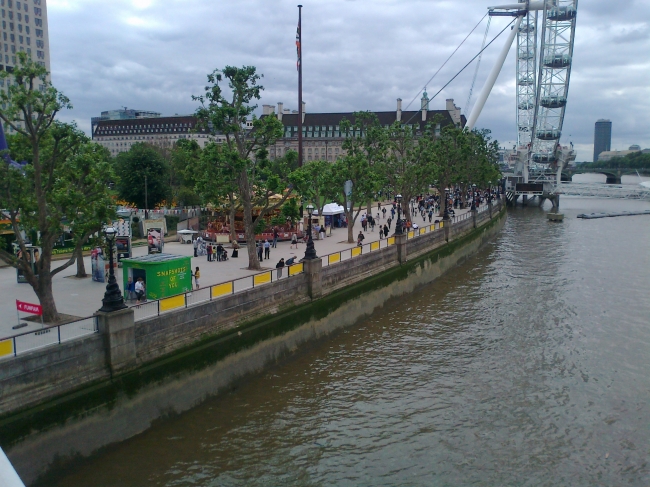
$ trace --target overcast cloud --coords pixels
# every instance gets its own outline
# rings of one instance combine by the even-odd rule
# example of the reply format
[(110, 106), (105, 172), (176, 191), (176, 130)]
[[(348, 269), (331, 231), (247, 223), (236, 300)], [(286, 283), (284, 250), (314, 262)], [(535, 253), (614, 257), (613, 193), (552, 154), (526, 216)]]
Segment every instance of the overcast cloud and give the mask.
[[(202, 94), (208, 72), (226, 65), (253, 65), (264, 75), (262, 104), (284, 103), (286, 108), (297, 109), (297, 82), (295, 40), (298, 1), (269, 0), (47, 0), (53, 84), (73, 100), (74, 109), (61, 115), (64, 120), (76, 120), (81, 128), (90, 132), (90, 118), (105, 110), (127, 107), (161, 112), (165, 115), (193, 113), (197, 105), (190, 97)], [(381, 111), (394, 110), (399, 96), (407, 105), (485, 13), (490, 0), (439, 1), (435, 0), (303, 0), (303, 51), (304, 95), (308, 112), (372, 110)], [(606, 117), (613, 121), (612, 149), (627, 149), (632, 143), (650, 148), (650, 2), (643, 0), (616, 2), (609, 0), (583, 0), (579, 5), (573, 67), (562, 142), (572, 141), (578, 150), (578, 160), (592, 160), (594, 121)], [(489, 128), (503, 146), (515, 143), (515, 56), (513, 49), (476, 126)], [(485, 30), (485, 20), (427, 88), (431, 97), (479, 50)], [(431, 109), (444, 109), (445, 98), (453, 98), (464, 111), (474, 71), (473, 65), (433, 100)], [(474, 101), (503, 43), (503, 35), (485, 52), (474, 91)], [(493, 18), (489, 37), (499, 32), (509, 22), (508, 18)]]

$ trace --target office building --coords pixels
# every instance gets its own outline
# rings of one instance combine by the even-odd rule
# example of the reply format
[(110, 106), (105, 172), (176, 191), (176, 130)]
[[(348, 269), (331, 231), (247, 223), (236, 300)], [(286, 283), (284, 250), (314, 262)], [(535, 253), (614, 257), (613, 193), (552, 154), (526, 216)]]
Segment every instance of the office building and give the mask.
[[(0, 69), (11, 73), (16, 65), (18, 52), (26, 52), (33, 60), (46, 68), (50, 73), (50, 58), (46, 0), (0, 0)], [(9, 80), (0, 80), (0, 89), (6, 90)], [(40, 82), (36, 88), (41, 89)]]
[[(342, 146), (347, 134), (340, 130), (340, 123), (344, 118), (354, 123), (354, 113), (350, 112), (334, 113), (306, 113), (306, 105), (303, 101), (302, 121), (303, 141), (303, 162), (314, 160), (326, 160), (332, 162), (345, 154)], [(382, 126), (388, 127), (396, 121), (412, 126), (421, 133), (427, 123), (438, 120), (435, 129), (438, 134), (442, 127), (450, 124), (464, 126), (466, 119), (452, 99), (446, 100), (446, 110), (429, 110), (429, 100), (425, 91), (421, 101), (421, 109), (416, 111), (402, 111), (402, 99), (397, 100), (396, 111), (374, 112)], [(277, 141), (275, 145), (269, 148), (269, 158), (283, 157), (289, 150), (298, 151), (298, 111), (285, 109), (283, 103), (277, 103), (277, 112), (275, 112), (276, 107), (271, 105), (263, 105), (263, 116), (276, 116), (282, 123), (284, 127), (284, 136)]]
[[(218, 135), (210, 135), (206, 129), (196, 129), (197, 121), (196, 117), (189, 115), (160, 116), (158, 112), (150, 112), (138, 111), (141, 115), (148, 113), (155, 115), (150, 117), (144, 116), (130, 118), (117, 116), (112, 119), (107, 115), (105, 119), (98, 117), (93, 118), (92, 139), (109, 150), (113, 156), (129, 150), (134, 143), (147, 143), (162, 148), (170, 148), (179, 140), (183, 139), (196, 140), (200, 147), (204, 148), (209, 141), (223, 142), (225, 137)], [(102, 112), (102, 116), (106, 114), (111, 112)]]
[(126, 107), (115, 110), (102, 111), (99, 117), (91, 117), (92, 134), (93, 133), (98, 122), (106, 120), (124, 120), (146, 118), (151, 118), (160, 117), (162, 113), (133, 109), (132, 110)]
[(594, 142), (593, 162), (599, 161), (599, 154), (602, 152), (607, 152), (611, 150), (611, 142), (612, 124), (611, 120), (601, 119), (595, 123)]

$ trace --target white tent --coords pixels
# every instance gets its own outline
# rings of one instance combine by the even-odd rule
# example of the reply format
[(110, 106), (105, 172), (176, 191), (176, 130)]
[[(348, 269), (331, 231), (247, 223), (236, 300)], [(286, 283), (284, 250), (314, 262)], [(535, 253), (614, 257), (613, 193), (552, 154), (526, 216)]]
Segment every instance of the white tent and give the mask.
[[(343, 214), (344, 212), (344, 207), (339, 205), (335, 203), (330, 203), (323, 206), (323, 215), (332, 215)], [(319, 215), (318, 210), (314, 210), (314, 215)]]

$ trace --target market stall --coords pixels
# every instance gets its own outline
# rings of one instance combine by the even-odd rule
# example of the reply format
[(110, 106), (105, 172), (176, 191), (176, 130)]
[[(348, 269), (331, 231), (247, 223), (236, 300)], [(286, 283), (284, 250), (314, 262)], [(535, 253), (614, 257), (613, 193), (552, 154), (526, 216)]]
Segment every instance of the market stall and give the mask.
[(191, 269), (191, 257), (160, 253), (122, 260), (123, 266), (123, 289), (128, 289), (128, 282), (130, 278), (134, 283), (140, 278), (144, 280), (147, 299), (159, 299), (188, 292), (192, 290)]

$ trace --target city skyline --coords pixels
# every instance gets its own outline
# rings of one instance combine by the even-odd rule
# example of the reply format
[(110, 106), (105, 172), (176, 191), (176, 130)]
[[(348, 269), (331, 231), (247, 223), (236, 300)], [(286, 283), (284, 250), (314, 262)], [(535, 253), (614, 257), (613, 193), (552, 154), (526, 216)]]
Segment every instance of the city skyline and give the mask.
[[(155, 111), (168, 115), (192, 113), (197, 105), (190, 96), (202, 94), (208, 72), (226, 65), (254, 65), (265, 76), (258, 114), (264, 104), (274, 105), (282, 100), (289, 109), (297, 109), (297, 81), (295, 43), (297, 12), (296, 3), (249, 1), (245, 9), (240, 2), (225, 2), (214, 6), (195, 1), (169, 3), (156, 0), (115, 1), (108, 5), (94, 0), (48, 0), (53, 83), (71, 99), (76, 108), (60, 117), (67, 121), (74, 120), (90, 134), (90, 119), (100, 112), (126, 106)], [(327, 3), (303, 2), (303, 43), (304, 97), (307, 113), (362, 110), (385, 111), (394, 109), (395, 98), (403, 98), (405, 107), (415, 98), (409, 109), (417, 108), (420, 90), (485, 13), (488, 3), (473, 0), (462, 5), (449, 3), (341, 1)], [(611, 147), (650, 146), (650, 96), (643, 80), (650, 77), (646, 53), (650, 46), (649, 24), (633, 20), (650, 16), (650, 7), (639, 2), (615, 6), (602, 0), (579, 5), (574, 62), (562, 143), (573, 142), (578, 152), (577, 161), (590, 160), (593, 149), (593, 123), (600, 118), (610, 118), (617, 126)], [(476, 127), (489, 128), (502, 146), (512, 146), (516, 137), (515, 122), (514, 49), (511, 53)], [(428, 87), (428, 92), (433, 96), (480, 48), (485, 30), (485, 19)], [(431, 102), (431, 109), (443, 109), (447, 98), (454, 98), (467, 116), (469, 111), (465, 106), (474, 71), (473, 64)], [(474, 101), (504, 41), (502, 36), (484, 53), (473, 94)], [(492, 38), (509, 20), (493, 18), (488, 38)]]

